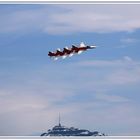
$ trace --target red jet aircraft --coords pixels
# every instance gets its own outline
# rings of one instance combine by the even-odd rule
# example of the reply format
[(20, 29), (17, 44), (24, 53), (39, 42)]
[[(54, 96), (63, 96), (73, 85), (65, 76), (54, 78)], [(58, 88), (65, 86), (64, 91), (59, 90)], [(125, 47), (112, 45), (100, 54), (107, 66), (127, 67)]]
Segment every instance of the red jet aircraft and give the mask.
[(84, 51), (88, 50), (89, 49), (93, 49), (97, 47), (95, 46), (87, 46), (82, 42), (79, 47), (72, 45), (72, 48), (68, 49), (70, 48), (65, 47), (62, 52), (60, 49), (56, 49), (58, 50), (54, 53), (55, 52), (50, 52), (49, 51), (48, 56), (53, 57), (54, 57), (54, 60), (57, 60), (59, 58), (57, 57), (62, 57), (63, 59), (67, 57), (67, 56), (71, 57), (72, 55), (78, 53), (76, 54), (80, 54)]

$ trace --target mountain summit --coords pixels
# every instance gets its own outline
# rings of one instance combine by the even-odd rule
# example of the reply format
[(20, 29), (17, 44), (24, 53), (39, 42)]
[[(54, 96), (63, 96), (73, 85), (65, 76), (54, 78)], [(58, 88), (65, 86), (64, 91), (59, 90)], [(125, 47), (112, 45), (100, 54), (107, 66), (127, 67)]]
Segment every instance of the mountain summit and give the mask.
[(46, 132), (41, 134), (40, 136), (104, 136), (106, 135), (97, 131), (92, 132), (88, 130), (75, 128), (73, 127), (67, 128), (69, 127), (62, 126), (60, 122), (60, 117), (59, 120), (59, 124), (55, 126), (51, 129), (50, 129)]

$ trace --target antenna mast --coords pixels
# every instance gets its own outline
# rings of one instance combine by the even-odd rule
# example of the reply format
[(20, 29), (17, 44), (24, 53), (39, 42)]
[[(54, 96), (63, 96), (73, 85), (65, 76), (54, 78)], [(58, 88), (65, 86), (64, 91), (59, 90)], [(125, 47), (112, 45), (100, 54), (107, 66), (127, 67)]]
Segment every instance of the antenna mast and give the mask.
[(59, 126), (61, 126), (60, 119), (60, 112), (59, 115)]

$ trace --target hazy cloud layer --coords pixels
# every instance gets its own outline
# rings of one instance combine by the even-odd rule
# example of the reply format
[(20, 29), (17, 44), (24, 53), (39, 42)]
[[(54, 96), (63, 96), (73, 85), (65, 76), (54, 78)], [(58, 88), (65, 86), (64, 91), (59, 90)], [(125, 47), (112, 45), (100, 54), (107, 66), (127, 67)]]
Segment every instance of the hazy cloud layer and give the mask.
[[(45, 32), (51, 34), (70, 34), (80, 32), (94, 32), (98, 33), (113, 32), (124, 31), (131, 32), (135, 30), (140, 28), (140, 15), (139, 17), (140, 10), (140, 6), (135, 4), (129, 5), (102, 5), (104, 4), (97, 5), (91, 4), (93, 5), (47, 5), (37, 8), (21, 10), (15, 9), (17, 10), (12, 10), (9, 12), (2, 12), (0, 15), (1, 22), (0, 25), (0, 31), (1, 33), (8, 32), (23, 32), (36, 31)], [(53, 7), (49, 9), (49, 6)], [(134, 10), (129, 10), (132, 9)]]
[[(1, 125), (0, 130), (0, 135), (30, 135), (44, 132), (45, 131), (54, 125), (58, 123), (57, 117), (60, 111), (62, 118), (62, 122), (64, 125), (71, 126), (86, 128), (92, 130), (98, 130), (102, 132), (109, 133), (113, 135), (125, 135), (138, 135), (140, 130), (139, 129), (140, 120), (139, 122), (140, 112), (138, 111), (139, 107), (139, 102), (134, 102), (134, 97), (139, 95), (134, 92), (135, 96), (132, 95), (133, 93), (129, 93), (128, 90), (134, 87), (137, 87), (140, 81), (139, 75), (140, 73), (140, 62), (134, 60), (128, 56), (124, 56), (124, 58), (117, 60), (97, 60), (85, 62), (79, 62), (72, 64), (67, 65), (57, 64), (57, 66), (53, 65), (53, 70), (51, 65), (40, 69), (41, 70), (37, 71), (38, 75), (24, 76), (27, 84), (19, 85), (15, 80), (16, 85), (9, 88), (4, 89), (0, 91), (0, 121)], [(51, 79), (51, 75), (55, 73), (60, 75)], [(120, 129), (121, 132), (116, 133), (116, 129)], [(56, 67), (60, 68), (55, 71)], [(100, 71), (100, 69), (104, 69), (104, 71)], [(90, 125), (93, 123), (95, 125)], [(128, 129), (126, 133), (126, 129)]]

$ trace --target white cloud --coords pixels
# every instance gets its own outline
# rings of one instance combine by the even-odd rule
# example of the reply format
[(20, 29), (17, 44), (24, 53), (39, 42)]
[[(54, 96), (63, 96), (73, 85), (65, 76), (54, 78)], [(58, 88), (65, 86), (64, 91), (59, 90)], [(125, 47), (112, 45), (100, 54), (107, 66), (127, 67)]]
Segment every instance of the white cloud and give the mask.
[(139, 66), (140, 64), (139, 60), (137, 63), (137, 61), (133, 61), (131, 57), (127, 56), (125, 56), (121, 59), (111, 60), (100, 60), (88, 61), (78, 62), (78, 66), (84, 66), (89, 67), (87, 66), (92, 67), (92, 66), (99, 67), (108, 67), (108, 68), (112, 67), (117, 68), (115, 67), (122, 68), (129, 66)]
[(138, 75), (140, 74), (140, 68), (135, 68), (137, 69), (127, 70), (117, 70), (113, 72), (115, 73), (113, 73), (108, 76), (108, 82), (112, 84), (119, 85), (129, 85), (133, 84), (138, 83), (140, 82), (140, 79)]
[[(81, 86), (79, 87), (84, 90), (85, 89), (93, 89), (93, 92), (102, 93), (108, 93), (112, 92), (110, 90), (112, 89), (116, 91), (121, 88), (125, 86), (126, 89), (135, 85), (138, 85), (140, 81), (140, 77), (137, 75), (140, 75), (140, 62), (138, 61), (133, 60), (132, 58), (128, 56), (124, 56), (122, 59), (110, 60), (101, 60), (87, 61), (79, 62), (75, 64), (75, 67), (77, 67), (79, 71), (83, 69), (87, 69), (89, 71), (87, 72), (83, 71), (79, 74), (78, 75), (77, 73), (79, 80), (81, 76), (86, 82), (83, 82)], [(79, 82), (81, 83), (80, 80)], [(92, 88), (93, 87), (95, 88)]]
[[(99, 4), (101, 5), (96, 5), (91, 5), (47, 5), (37, 9), (23, 10), (12, 11), (8, 13), (2, 13), (0, 16), (1, 20), (0, 27), (0, 31), (1, 33), (6, 32), (18, 32), (16, 31), (23, 32), (36, 31), (46, 32), (52, 34), (69, 34), (79, 32), (96, 32), (98, 33), (111, 32), (126, 31), (131, 32), (135, 30), (140, 28), (140, 18), (139, 14), (140, 10), (139, 5), (107, 5)], [(129, 10), (132, 9), (131, 11)]]
[[(101, 33), (105, 32), (122, 31), (132, 31), (140, 27), (140, 20), (138, 20), (138, 14), (136, 17), (136, 12), (138, 12), (139, 6), (133, 5), (79, 5), (81, 6), (76, 5), (72, 6), (64, 6), (61, 8), (68, 9), (69, 11), (64, 13), (60, 12), (50, 15), (50, 19), (51, 25), (46, 28), (46, 31), (51, 33), (58, 34), (68, 33), (79, 32), (97, 32)], [(129, 8), (133, 9), (133, 12), (130, 13), (130, 12)]]
[(138, 40), (134, 38), (125, 38), (121, 39), (121, 42), (124, 43), (130, 44), (138, 42)]
[(97, 93), (96, 96), (97, 99), (100, 100), (106, 101), (109, 102), (127, 102), (130, 100), (128, 99), (117, 95), (103, 94)]
[(132, 61), (132, 58), (128, 56), (124, 56), (124, 59), (127, 61)]

